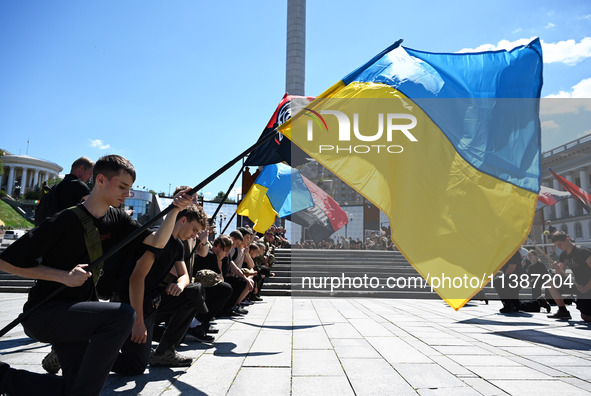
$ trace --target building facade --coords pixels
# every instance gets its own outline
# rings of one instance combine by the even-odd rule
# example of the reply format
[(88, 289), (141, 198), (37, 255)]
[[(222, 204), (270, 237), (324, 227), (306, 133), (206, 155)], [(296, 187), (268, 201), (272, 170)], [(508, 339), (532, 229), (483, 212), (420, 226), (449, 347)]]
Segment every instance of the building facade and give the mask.
[[(558, 190), (565, 191), (551, 174), (549, 168), (589, 193), (591, 182), (591, 135), (585, 136), (543, 153), (541, 162), (542, 166), (542, 185)], [(551, 220), (554, 227), (567, 233), (577, 242), (591, 241), (591, 214), (587, 212), (576, 198), (569, 198), (559, 202), (555, 205), (538, 211), (532, 232), (537, 241), (543, 241), (541, 234), (545, 221)]]
[(5, 191), (12, 196), (17, 196), (37, 187), (41, 187), (44, 182), (52, 178), (58, 177), (63, 168), (55, 163), (25, 155), (14, 155), (6, 151), (2, 151), (3, 155), (0, 159), (3, 163), (4, 171), (0, 178), (0, 189)]

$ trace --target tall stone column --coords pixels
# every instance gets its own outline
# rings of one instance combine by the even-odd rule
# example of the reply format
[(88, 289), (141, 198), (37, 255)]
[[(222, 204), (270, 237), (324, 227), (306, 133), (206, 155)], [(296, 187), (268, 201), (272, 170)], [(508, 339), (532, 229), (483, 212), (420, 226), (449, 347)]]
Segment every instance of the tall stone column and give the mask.
[[(577, 201), (576, 203), (577, 198), (568, 198), (568, 208), (569, 216), (571, 217), (575, 217), (576, 215), (576, 209)], [(565, 178), (570, 182), (574, 184), (572, 173), (568, 173)]]
[[(579, 170), (580, 181), (581, 185), (580, 186), (584, 191), (589, 192), (588, 176), (587, 169), (588, 168), (584, 167)], [(582, 209), (584, 214), (589, 214), (589, 213), (586, 209)], [(591, 230), (586, 230), (590, 232), (591, 232)]]
[(15, 174), (15, 167), (11, 165), (8, 177), (7, 188), (6, 192), (10, 195), (14, 194), (13, 193), (14, 184)]
[(40, 169), (38, 168), (34, 168), (34, 172), (33, 183), (32, 187), (34, 188), (38, 186), (39, 184), (39, 177)]
[(288, 0), (287, 21), (287, 36), (286, 59), (286, 92), (292, 95), (297, 95), (301, 96), (305, 95), (305, 45), (306, 23), (306, 0)]
[[(558, 203), (554, 205), (556, 214), (556, 219), (560, 219), (563, 217), (562, 214), (562, 209), (561, 202)], [(553, 188), (556, 190), (563, 190), (561, 187), (561, 186), (558, 181), (559, 180), (554, 179), (553, 182)]]
[(23, 194), (27, 191), (29, 186), (28, 182), (29, 176), (29, 169), (31, 168), (23, 166), (22, 170), (21, 181), (21, 194)]
[[(543, 209), (543, 211), (544, 221), (548, 220), (552, 217), (551, 216), (552, 211), (550, 206), (545, 206)], [(546, 187), (550, 187), (548, 182), (543, 182), (542, 185)]]

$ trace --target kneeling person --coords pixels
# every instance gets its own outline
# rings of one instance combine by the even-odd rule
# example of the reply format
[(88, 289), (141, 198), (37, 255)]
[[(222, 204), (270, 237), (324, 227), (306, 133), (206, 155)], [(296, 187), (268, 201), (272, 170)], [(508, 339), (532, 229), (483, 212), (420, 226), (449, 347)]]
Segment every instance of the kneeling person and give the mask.
[[(136, 318), (131, 334), (123, 345), (111, 371), (124, 375), (137, 375), (143, 373), (149, 361), (152, 366), (163, 366), (180, 367), (189, 366), (192, 362), (191, 358), (182, 356), (175, 351), (175, 345), (180, 343), (195, 314), (207, 308), (196, 306), (194, 297), (189, 294), (195, 290), (185, 288), (191, 283), (183, 258), (183, 246), (181, 241), (195, 237), (203, 228), (197, 217), (198, 209), (197, 205), (191, 205), (178, 214), (170, 239), (163, 249), (156, 249), (146, 246), (145, 251), (134, 266), (130, 276), (127, 291), (124, 282), (120, 283), (117, 294), (122, 301), (129, 302), (136, 312)], [(158, 315), (169, 316), (168, 324), (154, 353), (150, 356), (154, 324)], [(165, 284), (164, 280), (174, 266), (178, 278), (176, 282)]]

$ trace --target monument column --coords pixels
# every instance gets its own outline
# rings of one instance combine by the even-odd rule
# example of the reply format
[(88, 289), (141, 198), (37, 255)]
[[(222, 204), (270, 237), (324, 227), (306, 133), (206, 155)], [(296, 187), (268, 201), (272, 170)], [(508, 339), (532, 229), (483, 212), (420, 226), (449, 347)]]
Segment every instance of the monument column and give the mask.
[(305, 96), (305, 44), (306, 22), (306, 0), (288, 0), (287, 21), (286, 71), (286, 92), (292, 95)]

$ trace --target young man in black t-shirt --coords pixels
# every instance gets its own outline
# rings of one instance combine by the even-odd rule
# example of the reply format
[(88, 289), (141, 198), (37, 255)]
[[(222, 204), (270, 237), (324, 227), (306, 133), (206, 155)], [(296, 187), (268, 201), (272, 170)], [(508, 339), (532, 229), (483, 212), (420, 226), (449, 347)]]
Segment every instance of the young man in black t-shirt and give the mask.
[(195, 271), (205, 270), (209, 270), (217, 273), (220, 282), (210, 287), (205, 287), (206, 302), (208, 309), (208, 313), (195, 315), (202, 324), (196, 328), (189, 330), (189, 334), (195, 336), (200, 336), (207, 333), (210, 322), (214, 316), (218, 316), (229, 299), (232, 293), (232, 286), (224, 280), (223, 274), (229, 265), (228, 255), (233, 243), (231, 239), (226, 235), (220, 235), (214, 241), (211, 249), (205, 246), (199, 248), (195, 261)]
[[(129, 302), (136, 312), (136, 319), (129, 337), (122, 347), (119, 355), (112, 368), (113, 372), (124, 375), (138, 375), (143, 373), (149, 361), (152, 366), (159, 366), (183, 367), (192, 364), (192, 359), (178, 354), (174, 346), (181, 342), (192, 320), (198, 312), (203, 313), (208, 311), (200, 295), (202, 291), (197, 287), (188, 288), (191, 281), (184, 262), (184, 249), (181, 241), (196, 237), (207, 225), (207, 217), (200, 206), (191, 205), (179, 213), (170, 238), (163, 250), (147, 246), (145, 251), (137, 262), (130, 262), (131, 276), (122, 282), (117, 293), (122, 301)], [(154, 353), (150, 356), (155, 321), (160, 315), (167, 318), (167, 326)], [(173, 282), (167, 283), (165, 279), (173, 268), (177, 279)]]
[[(99, 395), (120, 348), (131, 330), (135, 314), (128, 304), (101, 302), (97, 300), (92, 274), (84, 270), (90, 261), (84, 238), (84, 229), (76, 214), (67, 209), (30, 231), (6, 249), (0, 257), (0, 270), (38, 280), (36, 284), (30, 291), (25, 311), (43, 301), (49, 294), (66, 285), (56, 296), (31, 313), (22, 323), (26, 334), (39, 341), (52, 343), (62, 368), (63, 376), (57, 382), (54, 376), (36, 374), (14, 369), (5, 364), (0, 364), (0, 392), (12, 395), (54, 394), (81, 395)], [(135, 180), (135, 171), (132, 164), (124, 158), (116, 155), (109, 155), (98, 160), (94, 168), (94, 187), (88, 198), (80, 207), (92, 220), (100, 235), (103, 253), (141, 226), (124, 212), (116, 208), (124, 202)], [(163, 249), (169, 239), (178, 212), (191, 203), (191, 198), (182, 192), (173, 199), (174, 208), (156, 233), (146, 233), (136, 239), (145, 244)], [(36, 260), (41, 257), (41, 264)]]
[[(577, 288), (577, 308), (581, 313), (581, 318), (587, 322), (591, 322), (591, 251), (590, 249), (573, 244), (568, 235), (561, 231), (557, 231), (551, 236), (552, 241), (556, 247), (562, 251), (559, 258), (559, 262), (553, 262), (552, 266), (559, 275), (566, 277), (565, 269), (569, 266), (574, 276), (574, 283)], [(561, 319), (570, 319), (571, 315), (566, 308), (560, 291), (552, 285), (550, 291), (558, 306), (559, 310), (554, 314), (547, 317)]]

